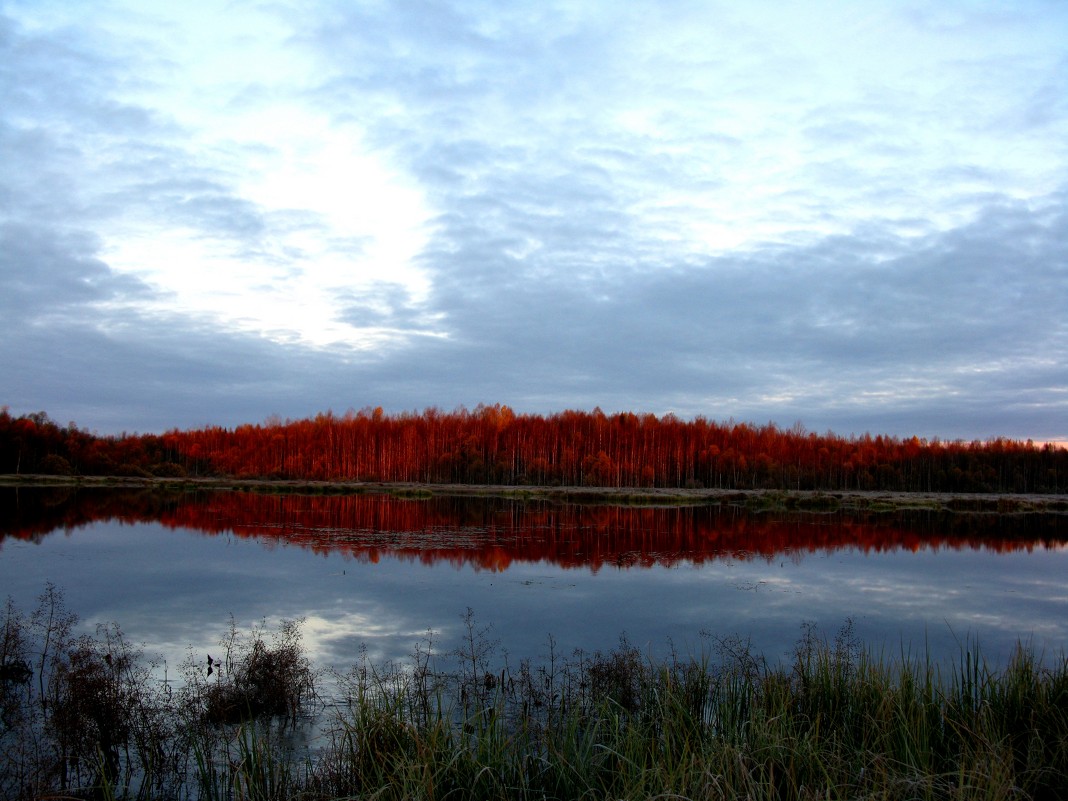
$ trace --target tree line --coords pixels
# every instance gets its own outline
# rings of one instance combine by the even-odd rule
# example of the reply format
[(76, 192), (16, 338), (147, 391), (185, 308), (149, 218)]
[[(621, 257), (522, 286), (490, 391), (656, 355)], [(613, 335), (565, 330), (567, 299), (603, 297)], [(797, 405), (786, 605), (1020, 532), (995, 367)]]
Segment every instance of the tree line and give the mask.
[(438, 409), (388, 414), (380, 407), (294, 420), (275, 419), (231, 428), (212, 426), (154, 434), (95, 435), (71, 423), (63, 427), (41, 412), (17, 416), (0, 409), (0, 472), (92, 475), (225, 476), (245, 478), (513, 485), (812, 490), (829, 491), (874, 490), (882, 491), (1068, 493), (1068, 449), (1001, 438), (979, 441), (946, 441), (878, 435), (845, 436), (808, 432), (800, 423), (790, 427), (661, 415), (569, 410), (549, 415), (519, 414), (502, 404), (446, 412)]

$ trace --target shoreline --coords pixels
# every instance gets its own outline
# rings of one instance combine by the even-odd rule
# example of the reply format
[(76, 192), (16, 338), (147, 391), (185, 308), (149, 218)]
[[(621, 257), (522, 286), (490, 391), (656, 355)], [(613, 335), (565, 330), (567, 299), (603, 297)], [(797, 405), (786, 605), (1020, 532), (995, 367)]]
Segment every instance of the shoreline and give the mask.
[(414, 482), (382, 482), (329, 480), (266, 479), (222, 477), (65, 476), (29, 474), (0, 474), (0, 487), (59, 487), (88, 488), (240, 491), (276, 494), (320, 495), (381, 494), (413, 499), (428, 499), (434, 497), (482, 497), (597, 505), (661, 506), (739, 505), (759, 511), (833, 512), (838, 511), (871, 512), (909, 510), (1010, 514), (1035, 513), (1068, 515), (1068, 494), (905, 492), (870, 490), (831, 491), (819, 490), (547, 486), (522, 485), (431, 484)]

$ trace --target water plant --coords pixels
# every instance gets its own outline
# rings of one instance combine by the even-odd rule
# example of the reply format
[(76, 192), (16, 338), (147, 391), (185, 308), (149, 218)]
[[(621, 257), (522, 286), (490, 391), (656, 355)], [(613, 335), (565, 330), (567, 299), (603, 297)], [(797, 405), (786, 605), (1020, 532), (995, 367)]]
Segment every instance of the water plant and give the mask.
[(302, 647), (300, 620), (282, 620), (272, 635), (262, 625), (243, 635), (231, 616), (227, 631), (220, 643), (223, 656), (217, 660), (207, 653), (203, 663), (191, 656), (183, 666), (185, 685), (182, 695), (186, 714), (196, 720), (213, 724), (232, 724), (260, 718), (273, 718), (289, 724), (295, 723), (302, 709), (315, 699), (315, 672)]
[(91, 636), (74, 636), (73, 617), (51, 587), (34, 613), (26, 616), (7, 603), (0, 642), (1, 673), (0, 794), (3, 798), (252, 799), (639, 799), (1057, 799), (1068, 797), (1068, 658), (1042, 659), (1022, 645), (1005, 665), (994, 667), (974, 642), (963, 642), (958, 662), (938, 665), (922, 654), (874, 655), (857, 640), (848, 622), (831, 638), (806, 624), (789, 659), (770, 662), (737, 636), (709, 637), (701, 653), (651, 660), (623, 637), (610, 652), (558, 654), (551, 639), (546, 660), (513, 662), (497, 653), (490, 631), (465, 615), (466, 638), (455, 651), (437, 656), (430, 632), (408, 661), (373, 663), (364, 652), (355, 666), (332, 677), (334, 704), (318, 720), (319, 739), (312, 744), (292, 737), (323, 677), (306, 659), (295, 621), (270, 634), (262, 626), (245, 635), (232, 624), (220, 660), (191, 659), (192, 678), (180, 692), (167, 692), (113, 624)]

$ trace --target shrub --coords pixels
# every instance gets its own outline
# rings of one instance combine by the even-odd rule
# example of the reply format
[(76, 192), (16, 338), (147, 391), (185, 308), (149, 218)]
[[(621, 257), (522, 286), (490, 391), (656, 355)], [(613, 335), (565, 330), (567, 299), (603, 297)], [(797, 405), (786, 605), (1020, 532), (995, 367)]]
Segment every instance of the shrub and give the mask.
[(49, 454), (40, 461), (38, 468), (40, 473), (48, 475), (71, 475), (73, 471), (69, 461), (65, 458), (56, 454)]
[(185, 665), (187, 678), (186, 705), (196, 717), (213, 724), (231, 724), (257, 718), (280, 718), (283, 722), (294, 723), (307, 703), (315, 698), (316, 674), (303, 651), (300, 627), (303, 621), (282, 621), (277, 632), (268, 640), (262, 627), (245, 636), (240, 635), (231, 617), (229, 631), (220, 643), (224, 650), (224, 657), (219, 661), (206, 654), (206, 663), (190, 661)]
[(151, 467), (150, 471), (152, 475), (164, 478), (183, 478), (187, 476), (187, 472), (185, 468), (178, 464), (173, 462), (162, 462)]

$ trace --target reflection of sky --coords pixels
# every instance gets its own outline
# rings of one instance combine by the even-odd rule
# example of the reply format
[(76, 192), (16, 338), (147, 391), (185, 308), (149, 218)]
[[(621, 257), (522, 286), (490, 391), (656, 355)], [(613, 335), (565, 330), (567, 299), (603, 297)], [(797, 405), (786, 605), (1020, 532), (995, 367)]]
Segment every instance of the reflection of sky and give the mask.
[(213, 537), (153, 524), (126, 525), (109, 522), (46, 537), (36, 544), (8, 538), (0, 549), (0, 583), (22, 609), (28, 612), (47, 581), (55, 582), (87, 626), (117, 620), (132, 643), (144, 643), (146, 654), (163, 653), (171, 665), (181, 661), (190, 645), (200, 654), (215, 647), (232, 614), (242, 630), (265, 619), (305, 617), (305, 638), (316, 661), (346, 665), (355, 661), (363, 644), (373, 659), (405, 659), (431, 628), (438, 653), (457, 646), (467, 607), (513, 660), (546, 656), (550, 634), (559, 653), (612, 649), (622, 632), (640, 648), (664, 654), (670, 641), (683, 652), (711, 644), (701, 633), (750, 635), (758, 649), (773, 659), (786, 653), (799, 636), (801, 623), (812, 620), (829, 637), (850, 617), (863, 641), (894, 656), (910, 641), (914, 652), (926, 642), (937, 656), (956, 656), (959, 642), (978, 637), (988, 658), (999, 659), (1020, 638), (1050, 655), (1068, 646), (1068, 553), (1062, 549), (1006, 553), (979, 550), (899, 551), (866, 554), (848, 549), (807, 554), (804, 559), (723, 560), (646, 568), (563, 569), (548, 563), (516, 563), (503, 572), (478, 571), (470, 566), (396, 559), (386, 554), (376, 564), (315, 553), (303, 548), (222, 535)]

